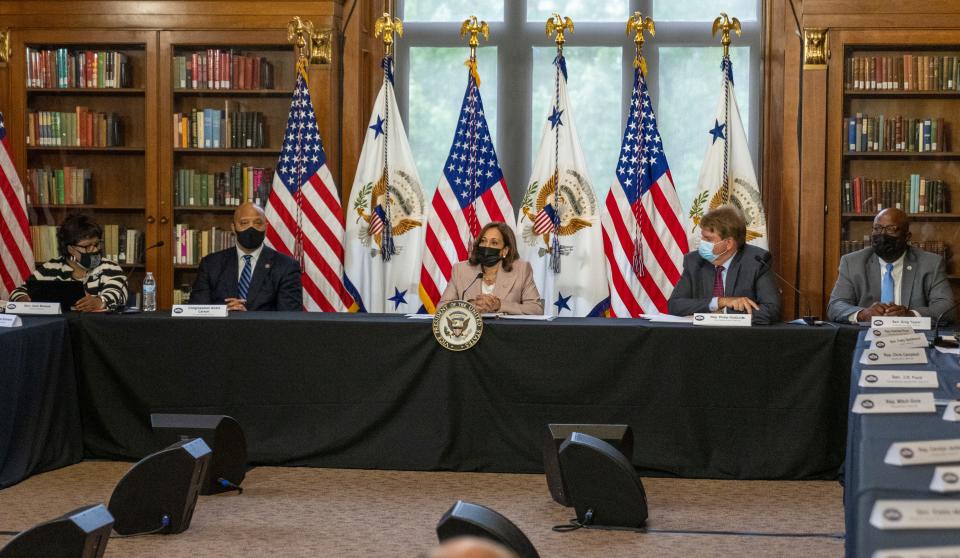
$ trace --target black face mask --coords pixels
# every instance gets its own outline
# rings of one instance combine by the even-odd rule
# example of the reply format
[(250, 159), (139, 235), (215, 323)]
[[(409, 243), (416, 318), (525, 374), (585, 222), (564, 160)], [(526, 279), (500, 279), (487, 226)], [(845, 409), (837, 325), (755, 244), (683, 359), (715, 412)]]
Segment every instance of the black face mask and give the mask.
[(102, 259), (101, 253), (82, 253), (79, 258), (75, 258), (75, 261), (82, 267), (88, 271), (100, 266)]
[(894, 236), (883, 234), (872, 234), (871, 239), (871, 244), (877, 256), (887, 262), (892, 262), (897, 260), (905, 251), (907, 247), (907, 243), (905, 238), (901, 236)]
[(490, 247), (484, 247), (480, 246), (478, 250), (479, 261), (482, 266), (487, 267), (494, 267), (502, 259), (500, 253), (501, 249)]
[(255, 250), (261, 246), (264, 241), (265, 236), (265, 232), (257, 229), (251, 226), (246, 229), (237, 232), (237, 242), (244, 248), (248, 250)]

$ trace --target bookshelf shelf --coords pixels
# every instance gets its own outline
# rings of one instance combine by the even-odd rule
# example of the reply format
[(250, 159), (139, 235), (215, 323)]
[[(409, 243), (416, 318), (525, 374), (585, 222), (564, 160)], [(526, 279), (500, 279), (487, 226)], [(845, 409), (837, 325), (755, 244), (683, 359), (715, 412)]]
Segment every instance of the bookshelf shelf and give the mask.
[(236, 210), (237, 206), (176, 206), (173, 211), (182, 212), (213, 212), (232, 213)]
[(145, 95), (146, 90), (142, 88), (38, 88), (33, 87), (25, 89), (29, 95), (80, 95), (103, 96), (117, 95), (118, 96), (140, 96)]
[(897, 98), (914, 99), (960, 99), (960, 91), (941, 91), (887, 90), (845, 90), (844, 95), (850, 99), (861, 98), (867, 99), (874, 98), (878, 98), (893, 99)]
[(960, 160), (960, 152), (889, 152), (871, 151), (857, 152), (845, 151), (842, 157), (849, 159), (904, 160)]
[[(931, 222), (940, 221), (955, 221), (960, 220), (960, 214), (954, 213), (910, 213), (909, 216), (912, 221), (927, 221)], [(843, 213), (842, 219), (850, 221), (873, 221), (875, 214)]]
[(291, 97), (292, 91), (272, 89), (173, 89), (174, 95), (181, 96), (225, 97)]
[(41, 152), (45, 151), (52, 152), (63, 152), (82, 153), (86, 152), (93, 153), (145, 153), (145, 147), (125, 146), (103, 147), (64, 146), (27, 146), (27, 150), (33, 152)]
[(145, 206), (115, 206), (92, 204), (32, 204), (28, 207), (35, 210), (56, 210), (60, 211), (83, 210), (88, 210), (126, 212), (140, 212), (145, 211)]
[(174, 148), (174, 153), (186, 153), (209, 154), (225, 155), (238, 154), (257, 154), (279, 156), (279, 149), (269, 148)]
[(199, 265), (197, 264), (174, 264), (174, 269), (179, 270), (194, 270), (198, 269)]

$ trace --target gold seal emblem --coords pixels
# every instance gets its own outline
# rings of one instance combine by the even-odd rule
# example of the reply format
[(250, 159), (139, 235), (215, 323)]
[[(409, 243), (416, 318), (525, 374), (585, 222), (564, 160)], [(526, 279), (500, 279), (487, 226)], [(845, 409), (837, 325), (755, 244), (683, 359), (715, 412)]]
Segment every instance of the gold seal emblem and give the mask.
[(433, 335), (441, 346), (452, 351), (462, 351), (472, 348), (480, 339), (483, 329), (483, 323), (481, 315), (473, 305), (466, 301), (456, 300), (448, 303), (439, 308), (435, 314), (432, 324)]

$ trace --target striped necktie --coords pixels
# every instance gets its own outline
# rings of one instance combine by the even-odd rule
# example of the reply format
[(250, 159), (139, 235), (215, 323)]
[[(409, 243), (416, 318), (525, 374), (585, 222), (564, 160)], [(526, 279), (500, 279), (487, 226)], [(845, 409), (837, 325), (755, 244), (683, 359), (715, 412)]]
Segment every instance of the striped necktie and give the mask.
[(244, 265), (238, 284), (238, 290), (239, 298), (246, 300), (252, 277), (252, 264), (251, 266), (252, 255), (243, 255)]
[(724, 296), (724, 287), (723, 276), (724, 266), (715, 266), (715, 278), (713, 288), (713, 297), (719, 298)]

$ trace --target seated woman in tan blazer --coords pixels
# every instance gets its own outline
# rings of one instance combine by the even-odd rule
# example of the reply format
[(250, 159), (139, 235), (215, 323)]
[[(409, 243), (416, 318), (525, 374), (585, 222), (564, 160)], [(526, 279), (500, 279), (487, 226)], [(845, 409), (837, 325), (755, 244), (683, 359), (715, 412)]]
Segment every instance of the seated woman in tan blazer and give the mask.
[(481, 313), (499, 312), (505, 314), (543, 314), (543, 302), (533, 279), (531, 265), (519, 258), (514, 231), (503, 222), (492, 222), (484, 226), (478, 238), (474, 241), (468, 261), (459, 262), (453, 267), (450, 280), (442, 296), (438, 306), (454, 300), (465, 300), (475, 305)]

